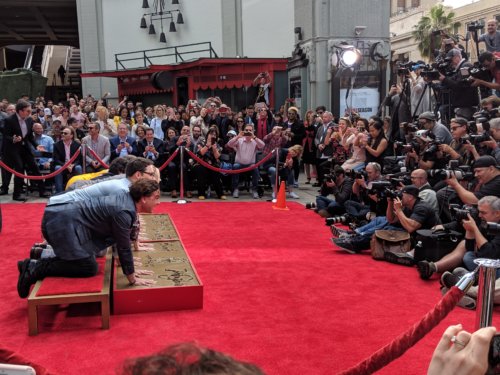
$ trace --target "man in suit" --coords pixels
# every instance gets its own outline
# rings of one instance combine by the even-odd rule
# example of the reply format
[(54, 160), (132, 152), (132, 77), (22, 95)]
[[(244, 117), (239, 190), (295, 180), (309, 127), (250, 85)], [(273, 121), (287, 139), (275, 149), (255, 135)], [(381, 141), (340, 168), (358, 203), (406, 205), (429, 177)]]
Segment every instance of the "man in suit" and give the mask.
[[(67, 126), (62, 131), (62, 140), (55, 143), (53, 147), (53, 161), (55, 170), (58, 170), (70, 160), (80, 148), (80, 143), (75, 141), (76, 131), (73, 127)], [(66, 175), (66, 178), (69, 174), (76, 175), (82, 174), (82, 157), (80, 153), (73, 163), (69, 164), (66, 170), (54, 177), (56, 194), (64, 190), (63, 182)]]
[(127, 124), (121, 122), (118, 126), (118, 135), (110, 139), (110, 145), (111, 151), (110, 162), (116, 158), (128, 155), (137, 155), (137, 148), (135, 140), (133, 137), (128, 136), (128, 129)]
[(137, 213), (151, 213), (159, 201), (160, 194), (159, 185), (156, 181), (145, 179), (140, 179), (131, 185), (128, 192), (82, 201), (46, 206), (42, 221), (42, 232), (44, 237), (53, 249), (55, 257), (36, 260), (30, 258), (18, 262), (18, 267), (20, 272), (17, 286), (19, 297), (26, 298), (29, 294), (30, 286), (39, 280), (49, 276), (56, 277), (91, 277), (97, 274), (98, 268), (96, 261), (96, 255), (109, 246), (115, 245), (122, 269), (131, 286), (152, 286), (156, 282), (151, 279), (141, 279), (141, 275), (152, 274), (151, 271), (137, 270), (134, 266), (131, 241), (137, 239), (139, 222)]
[(154, 129), (148, 128), (146, 130), (145, 137), (142, 141), (137, 144), (137, 150), (138, 156), (143, 157), (147, 159), (152, 160), (157, 167), (160, 166), (165, 152), (164, 147), (163, 141), (159, 139), (154, 136)]
[(333, 153), (332, 147), (324, 143), (328, 131), (331, 133), (333, 130), (333, 116), (331, 112), (325, 111), (322, 115), (322, 125), (318, 126), (316, 134), (314, 141), (317, 149), (316, 154), (316, 164), (318, 176), (318, 183), (312, 185), (319, 188), (323, 182), (324, 173), (322, 164), (328, 161), (329, 157), (331, 157)]
[[(39, 176), (40, 173), (33, 154), (31, 147), (37, 148), (32, 129), (33, 125), (33, 119), (31, 118), (32, 108), (30, 102), (20, 99), (16, 105), (16, 113), (8, 117), (4, 120), (3, 139), (3, 157), (6, 164), (15, 170), (20, 173), (24, 173), (25, 169), (33, 176)], [(14, 179), (14, 185), (13, 200), (20, 201), (25, 201), (26, 197), (23, 193), (23, 179), (16, 176)], [(46, 197), (44, 190), (43, 180), (37, 181), (40, 197)]]

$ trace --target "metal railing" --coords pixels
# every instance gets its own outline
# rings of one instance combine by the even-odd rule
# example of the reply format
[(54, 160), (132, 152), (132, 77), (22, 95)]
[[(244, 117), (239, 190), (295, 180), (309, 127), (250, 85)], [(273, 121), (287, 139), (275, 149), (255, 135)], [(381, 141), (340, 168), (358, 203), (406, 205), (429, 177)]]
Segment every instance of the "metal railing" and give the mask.
[[(144, 68), (155, 63), (162, 64), (185, 62), (187, 56), (195, 54), (200, 54), (198, 58), (202, 57), (217, 58), (219, 57), (213, 48), (211, 42), (203, 42), (201, 43), (197, 43), (154, 49), (130, 52), (115, 54), (115, 60), (116, 70), (138, 68)], [(131, 62), (137, 62), (137, 65), (131, 64)]]

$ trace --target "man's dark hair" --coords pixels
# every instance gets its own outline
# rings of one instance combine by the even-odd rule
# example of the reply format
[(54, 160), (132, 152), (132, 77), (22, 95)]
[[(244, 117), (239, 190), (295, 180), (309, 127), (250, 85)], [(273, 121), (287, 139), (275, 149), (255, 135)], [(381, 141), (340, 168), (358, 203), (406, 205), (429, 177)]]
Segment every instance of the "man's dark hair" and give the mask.
[(148, 356), (130, 359), (126, 360), (123, 367), (123, 375), (170, 374), (198, 375), (207, 374), (230, 375), (263, 375), (264, 373), (256, 366), (250, 363), (239, 361), (223, 353), (213, 350), (201, 347), (195, 344), (189, 343), (171, 345), (159, 353)]
[(69, 117), (67, 120), (67, 125), (70, 126), (78, 121), (77, 120), (77, 119), (73, 117)]
[(134, 159), (130, 159), (127, 157), (131, 155), (127, 155), (126, 157), (122, 157), (116, 158), (110, 163), (108, 171), (109, 174), (116, 175), (125, 173), (126, 167), (129, 162)]
[(31, 107), (31, 103), (23, 99), (19, 99), (17, 103), (16, 104), (16, 113), (18, 113), (23, 110), (29, 107)]
[(480, 64), (482, 64), (486, 61), (492, 62), (495, 58), (492, 52), (487, 51), (480, 54), (478, 60)]
[(245, 108), (248, 109), (255, 109), (254, 105), (249, 105)]
[(316, 106), (315, 112), (321, 111), (325, 112), (326, 111), (326, 107), (322, 105), (321, 105), (317, 107)]
[(149, 165), (153, 165), (154, 164), (152, 160), (143, 158), (142, 157), (138, 157), (128, 163), (125, 171), (126, 177), (130, 177), (136, 173), (137, 172), (144, 172)]
[(159, 190), (159, 183), (153, 180), (145, 179), (139, 179), (130, 186), (129, 191), (134, 201), (134, 202), (138, 202), (141, 198), (150, 196), (154, 193)]

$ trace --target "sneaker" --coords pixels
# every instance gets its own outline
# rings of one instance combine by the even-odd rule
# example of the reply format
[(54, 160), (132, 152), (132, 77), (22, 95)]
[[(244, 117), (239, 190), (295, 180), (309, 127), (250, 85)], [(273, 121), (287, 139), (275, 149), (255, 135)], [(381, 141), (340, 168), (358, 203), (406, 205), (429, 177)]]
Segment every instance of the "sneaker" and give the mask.
[(299, 196), (294, 192), (290, 192), (289, 195), (290, 198), (295, 199), (299, 199)]
[(412, 267), (416, 264), (414, 258), (405, 253), (396, 253), (387, 251), (385, 252), (384, 253), (384, 260), (391, 263)]
[(464, 268), (460, 267), (458, 267), (451, 272), (447, 271), (442, 274), (440, 280), (441, 285), (445, 287), (450, 288), (456, 285), (459, 280), (466, 274), (470, 272)]
[(299, 188), (299, 186), (298, 182), (295, 182), (293, 185), (294, 188)]
[[(470, 310), (475, 310), (477, 303), (476, 299), (468, 295), (464, 295), (461, 300), (457, 303), (457, 306)], [(441, 289), (441, 291), (442, 295), (446, 294), (448, 291), (450, 289), (444, 286)]]
[(239, 198), (239, 191), (238, 189), (234, 189), (233, 194), (232, 193), (233, 198)]
[(257, 191), (253, 191), (253, 194), (252, 192), (253, 199), (258, 199), (260, 198), (259, 195)]
[(417, 264), (417, 268), (420, 275), (421, 279), (426, 280), (428, 280), (435, 272), (435, 268), (434, 263), (423, 260), (424, 261), (419, 261)]
[[(31, 259), (25, 259), (20, 266), (21, 270), (18, 280), (17, 287), (18, 293), (20, 298), (24, 298), (28, 297), (30, 290), (31, 285), (35, 283), (36, 279), (34, 278), (30, 269)], [(18, 266), (19, 269), (19, 263)]]
[(340, 238), (350, 237), (356, 234), (356, 232), (349, 230), (339, 228), (334, 225), (333, 224), (330, 228), (333, 235), (338, 236), (336, 237)]
[(326, 218), (330, 217), (331, 216), (330, 213), (326, 210), (324, 209), (322, 209), (318, 211), (318, 213), (321, 217)]
[(333, 243), (347, 252), (352, 254), (356, 254), (360, 253), (360, 250), (355, 248), (351, 241), (351, 239), (347, 239), (341, 238), (343, 239), (337, 238), (332, 238)]
[(205, 200), (205, 196), (201, 195), (199, 197), (198, 195), (198, 200)]

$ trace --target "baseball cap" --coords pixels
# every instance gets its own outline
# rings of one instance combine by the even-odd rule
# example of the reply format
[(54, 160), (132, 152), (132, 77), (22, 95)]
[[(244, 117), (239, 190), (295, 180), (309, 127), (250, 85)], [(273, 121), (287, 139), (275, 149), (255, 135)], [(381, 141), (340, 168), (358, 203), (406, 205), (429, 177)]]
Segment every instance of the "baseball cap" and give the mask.
[(473, 165), (473, 168), (483, 168), (493, 166), (499, 169), (500, 169), (500, 166), (498, 166), (496, 161), (494, 157), (487, 155), (483, 155), (485, 156), (481, 156), (477, 159), (475, 161)]
[(419, 119), (423, 119), (431, 121), (435, 121), (436, 119), (436, 118), (433, 112), (427, 111), (422, 113), (421, 113), (418, 118)]
[(233, 130), (231, 130), (227, 132), (227, 136), (235, 136), (237, 135), (235, 131)]
[(415, 197), (416, 198), (420, 197), (419, 196), (419, 189), (414, 185), (407, 185), (409, 186), (405, 186), (402, 190), (403, 193), (406, 193)]
[(44, 110), (44, 114), (48, 116), (50, 116), (52, 113), (50, 108), (45, 108)]

